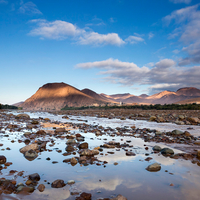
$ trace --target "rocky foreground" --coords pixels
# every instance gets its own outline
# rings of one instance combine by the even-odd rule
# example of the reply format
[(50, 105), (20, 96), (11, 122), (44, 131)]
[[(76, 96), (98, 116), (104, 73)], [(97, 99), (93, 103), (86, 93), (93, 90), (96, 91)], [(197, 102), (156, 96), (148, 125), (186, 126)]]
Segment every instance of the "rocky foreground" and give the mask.
[[(154, 129), (150, 129), (146, 128), (140, 129), (134, 126), (128, 127), (120, 127), (112, 128), (99, 125), (93, 125), (83, 122), (78, 124), (70, 122), (63, 123), (56, 121), (52, 121), (48, 118), (32, 118), (28, 115), (23, 113), (15, 115), (11, 113), (2, 111), (0, 114), (0, 133), (1, 137), (0, 144), (1, 148), (0, 159), (0, 168), (1, 172), (0, 185), (0, 193), (5, 195), (14, 194), (29, 194), (35, 191), (44, 192), (48, 188), (65, 188), (67, 184), (70, 188), (71, 199), (84, 200), (88, 200), (92, 199), (92, 194), (87, 191), (81, 191), (76, 188), (74, 180), (70, 180), (56, 179), (50, 182), (46, 179), (41, 181), (41, 176), (36, 169), (34, 173), (28, 174), (23, 170), (19, 171), (12, 169), (12, 160), (8, 160), (4, 153), (5, 151), (9, 151), (14, 147), (16, 143), (23, 144), (19, 151), (27, 160), (32, 161), (37, 160), (43, 152), (51, 152), (59, 139), (64, 141), (66, 146), (64, 152), (58, 148), (54, 149), (57, 153), (61, 154), (65, 157), (62, 162), (72, 166), (78, 165), (83, 166), (94, 165), (105, 168), (109, 164), (107, 160), (102, 160), (101, 156), (112, 155), (120, 151), (124, 151), (124, 156), (129, 157), (137, 156), (137, 152), (133, 151), (135, 146), (131, 145), (132, 138), (140, 138), (146, 143), (140, 151), (144, 151), (145, 156), (144, 161), (149, 163), (145, 170), (152, 172), (159, 172), (162, 168), (162, 164), (155, 162), (152, 163), (153, 159), (153, 155), (161, 155), (167, 158), (185, 160), (189, 161), (193, 164), (200, 166), (200, 137), (196, 137), (190, 134), (190, 130), (186, 131), (175, 130), (168, 132), (161, 132)], [(142, 119), (159, 122), (173, 122), (177, 124), (199, 125), (200, 121), (200, 112), (196, 111), (133, 111), (122, 110), (100, 111), (86, 110), (88, 111), (65, 111), (53, 113), (57, 115), (62, 114), (63, 119), (70, 119), (69, 115), (75, 115), (104, 117), (109, 119), (118, 118), (122, 120), (131, 119)], [(101, 144), (93, 148), (90, 147), (90, 143), (85, 141), (85, 134), (91, 133), (95, 136), (90, 139), (91, 141), (105, 136)], [(109, 197), (97, 198), (107, 200), (123, 200), (127, 199), (125, 194), (116, 194), (115, 196)], [(59, 163), (50, 157), (46, 157), (46, 161), (54, 164)], [(170, 146), (174, 146), (179, 149), (184, 151), (176, 154)], [(11, 142), (8, 148), (4, 143), (5, 139)], [(168, 144), (168, 147), (162, 148), (160, 144)], [(150, 146), (151, 142), (157, 143), (156, 145)], [(114, 139), (120, 137), (120, 142)], [(109, 141), (106, 139), (111, 137), (113, 139)], [(114, 165), (118, 165), (118, 162), (114, 162)], [(131, 138), (125, 140), (122, 138)], [(169, 186), (173, 186), (172, 182)], [(13, 137), (16, 132), (17, 134)]]

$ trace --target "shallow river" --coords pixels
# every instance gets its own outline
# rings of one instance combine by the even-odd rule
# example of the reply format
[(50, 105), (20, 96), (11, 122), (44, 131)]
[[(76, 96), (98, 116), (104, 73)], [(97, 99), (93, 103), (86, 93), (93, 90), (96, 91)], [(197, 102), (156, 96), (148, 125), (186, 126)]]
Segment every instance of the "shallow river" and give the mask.
[[(0, 199), (16, 199), (61, 200), (65, 199), (72, 200), (76, 198), (76, 195), (70, 195), (74, 192), (88, 192), (92, 194), (92, 199), (102, 199), (107, 197), (112, 198), (119, 194), (121, 194), (129, 200), (170, 199), (193, 200), (200, 198), (200, 168), (197, 164), (193, 164), (189, 161), (180, 159), (176, 160), (152, 152), (152, 147), (156, 144), (152, 143), (145, 143), (141, 138), (115, 136), (117, 137), (112, 137), (105, 135), (96, 137), (94, 133), (85, 133), (78, 130), (72, 130), (71, 133), (81, 133), (85, 138), (85, 142), (88, 142), (90, 150), (107, 142), (113, 140), (122, 143), (131, 140), (129, 144), (134, 146), (126, 149), (132, 150), (137, 156), (126, 156), (124, 149), (117, 151), (114, 149), (103, 149), (103, 155), (97, 155), (98, 160), (107, 161), (106, 167), (94, 165), (82, 166), (79, 163), (73, 167), (71, 164), (63, 163), (63, 159), (79, 156), (79, 154), (66, 156), (61, 155), (65, 152), (66, 143), (67, 139), (58, 139), (54, 138), (56, 144), (51, 148), (47, 142), (47, 149), (53, 150), (51, 152), (47, 151), (41, 152), (35, 160), (31, 161), (26, 160), (24, 156), (18, 151), (26, 144), (16, 142), (20, 137), (23, 138), (23, 132), (15, 132), (9, 133), (10, 137), (4, 137), (0, 132), (0, 143), (4, 144), (2, 149), (10, 146), (11, 150), (2, 150), (0, 154), (6, 156), (8, 162), (14, 163), (6, 169), (3, 169), (0, 176), (10, 179), (14, 178), (15, 174), (10, 176), (9, 171), (11, 170), (24, 171), (24, 175), (28, 175), (34, 173), (38, 173), (41, 177), (39, 184), (44, 184), (46, 188), (43, 193), (36, 190), (29, 195), (16, 194), (6, 195), (4, 194), (0, 195)], [(80, 120), (87, 120), (86, 124), (97, 125), (114, 128), (134, 125), (138, 128), (148, 128), (163, 131), (169, 131), (177, 129), (186, 131), (188, 127), (194, 128), (188, 132), (196, 136), (200, 136), (200, 126), (183, 126), (166, 123), (157, 123), (138, 120), (125, 120), (78, 116), (69, 116), (70, 120), (62, 119), (62, 116), (39, 112), (28, 113), (31, 118), (46, 117), (53, 121), (79, 123), (84, 123)], [(51, 188), (50, 183), (57, 179), (62, 179), (66, 182), (69, 180), (74, 180), (75, 184), (66, 186), (62, 188)], [(145, 167), (155, 162), (161, 163), (161, 170), (157, 172), (148, 172)], [(28, 178), (18, 177), (16, 181), (24, 183)], [(144, 159), (149, 156), (154, 159), (146, 162)], [(57, 153), (57, 149), (62, 150), (62, 153)], [(58, 163), (52, 165), (52, 161), (57, 161)], [(47, 156), (51, 158), (51, 161), (46, 160)], [(114, 154), (106, 153), (113, 150)], [(13, 138), (16, 143), (10, 143)], [(145, 150), (145, 144), (149, 149)], [(177, 153), (181, 151), (173, 149)], [(14, 112), (13, 114), (19, 114)], [(164, 147), (165, 145), (159, 145)]]

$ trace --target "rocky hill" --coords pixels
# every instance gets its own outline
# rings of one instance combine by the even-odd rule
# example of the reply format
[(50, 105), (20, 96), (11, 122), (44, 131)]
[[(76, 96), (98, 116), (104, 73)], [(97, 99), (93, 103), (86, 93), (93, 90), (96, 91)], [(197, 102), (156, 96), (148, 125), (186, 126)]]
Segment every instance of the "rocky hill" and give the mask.
[(104, 105), (108, 103), (112, 104), (113, 103), (117, 103), (121, 102), (131, 104), (135, 103), (142, 104), (166, 104), (190, 102), (192, 103), (197, 101), (200, 96), (200, 90), (196, 88), (190, 87), (180, 89), (175, 92), (169, 91), (163, 91), (159, 93), (149, 96), (145, 94), (138, 96), (133, 95), (128, 93), (121, 94), (107, 95), (103, 93), (99, 94), (89, 89), (78, 90), (78, 89), (65, 83), (48, 83), (39, 88), (37, 92), (24, 102), (20, 104), (20, 108), (21, 107), (26, 110), (59, 110), (65, 107), (76, 107), (96, 105)]
[(19, 106), (23, 107), (23, 109), (28, 110), (53, 110), (51, 109), (59, 110), (66, 106), (71, 107), (77, 107), (91, 105), (97, 103), (104, 103), (102, 100), (96, 99), (93, 97), (82, 92), (76, 88), (67, 84), (63, 83), (48, 83), (39, 88), (38, 91), (23, 103)]

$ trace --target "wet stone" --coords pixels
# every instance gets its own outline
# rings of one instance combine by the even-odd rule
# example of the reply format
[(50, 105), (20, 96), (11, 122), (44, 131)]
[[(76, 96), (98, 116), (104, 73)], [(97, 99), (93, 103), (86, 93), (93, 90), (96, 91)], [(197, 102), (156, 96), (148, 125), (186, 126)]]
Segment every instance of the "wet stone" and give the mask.
[(153, 147), (153, 150), (156, 151), (161, 151), (162, 148), (159, 146), (157, 145)]
[(45, 189), (45, 185), (43, 184), (39, 184), (41, 185), (38, 185), (37, 189), (41, 192), (43, 192)]
[(136, 156), (136, 154), (134, 152), (128, 151), (126, 152), (126, 156)]
[(38, 173), (34, 173), (34, 174), (29, 175), (29, 179), (32, 180), (39, 181), (40, 179), (40, 175)]
[(89, 193), (84, 192), (82, 193), (81, 193), (80, 197), (81, 197), (85, 200), (91, 200), (92, 199), (92, 195)]
[(6, 162), (6, 157), (2, 155), (0, 155), (0, 164), (5, 164)]
[(172, 155), (174, 154), (174, 151), (172, 149), (168, 148), (163, 148), (161, 151), (162, 154), (165, 155), (169, 154)]
[(145, 169), (148, 171), (152, 172), (156, 172), (161, 170), (161, 168), (160, 164), (156, 163), (154, 163), (150, 165)]
[(89, 143), (86, 142), (82, 143), (78, 146), (80, 150), (81, 149), (88, 149), (88, 144)]
[(56, 180), (51, 183), (51, 187), (54, 188), (61, 188), (65, 186), (66, 185), (63, 180), (59, 179)]

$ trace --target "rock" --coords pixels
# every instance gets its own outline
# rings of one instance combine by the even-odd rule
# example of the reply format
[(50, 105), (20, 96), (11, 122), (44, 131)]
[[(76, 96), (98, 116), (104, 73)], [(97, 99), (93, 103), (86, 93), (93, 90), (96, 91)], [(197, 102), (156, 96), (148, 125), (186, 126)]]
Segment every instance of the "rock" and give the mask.
[(149, 119), (149, 121), (156, 121), (156, 116), (151, 116)]
[(39, 148), (38, 144), (31, 144), (29, 145), (28, 145), (20, 149), (20, 152), (23, 153), (24, 153), (32, 149), (33, 150), (38, 150)]
[(68, 152), (71, 152), (76, 150), (73, 146), (69, 145), (64, 149)]
[(186, 118), (182, 115), (180, 115), (178, 116), (179, 120), (184, 120)]
[(80, 150), (79, 153), (81, 156), (90, 156), (97, 155), (100, 153), (98, 152), (100, 151), (96, 150), (82, 149), (84, 150)]
[(39, 124), (39, 122), (35, 120), (34, 120), (30, 123), (35, 125)]
[(146, 168), (147, 171), (154, 172), (160, 171), (161, 167), (160, 164), (156, 163), (154, 163), (150, 165)]
[(40, 184), (37, 188), (40, 192), (43, 192), (45, 189), (45, 185), (44, 184)]
[(163, 132), (157, 131), (155, 132), (155, 136), (159, 136), (163, 134), (161, 133)]
[(28, 176), (30, 180), (39, 181), (40, 179), (40, 175), (37, 173), (33, 173), (35, 174), (32, 174)]
[(74, 180), (70, 180), (66, 183), (69, 185), (71, 185), (75, 183), (75, 181)]
[(24, 153), (24, 157), (30, 161), (31, 161), (38, 157), (38, 153), (34, 150), (31, 149), (29, 150), (28, 151)]
[(19, 114), (14, 118), (19, 119), (30, 119), (30, 116), (27, 114)]
[(188, 117), (187, 120), (192, 123), (200, 123), (200, 122), (199, 118), (195, 117)]
[(73, 167), (75, 165), (79, 162), (75, 159), (77, 158), (72, 157), (74, 158), (71, 158), (70, 162)]
[(200, 158), (200, 150), (197, 150), (197, 158)]
[(105, 144), (103, 144), (103, 147), (106, 148), (115, 148), (115, 145)]
[(25, 184), (28, 185), (32, 184), (34, 182), (31, 180), (27, 180)]
[(78, 146), (80, 150), (81, 149), (88, 149), (88, 144), (89, 143), (86, 142), (82, 143)]
[(198, 140), (193, 143), (196, 145), (200, 145), (200, 140)]
[(5, 164), (7, 160), (5, 156), (1, 155), (0, 156), (0, 164)]
[(179, 130), (173, 130), (172, 133), (172, 135), (183, 135), (185, 133)]
[(44, 130), (40, 130), (35, 133), (38, 135), (46, 135), (46, 132)]
[(120, 194), (116, 197), (111, 199), (112, 200), (126, 200), (128, 199)]
[(174, 151), (172, 149), (168, 148), (163, 148), (161, 151), (162, 154), (165, 155), (169, 154), (172, 155), (174, 154)]
[(73, 139), (69, 139), (66, 143), (67, 144), (75, 144), (77, 142)]
[(67, 132), (66, 131), (66, 129), (64, 128), (56, 128), (55, 133)]
[(126, 151), (126, 156), (135, 156), (136, 154), (135, 153), (130, 151)]
[(91, 200), (92, 196), (90, 193), (86, 193), (84, 192), (82, 193), (81, 193), (80, 197), (81, 197), (85, 200)]
[(180, 121), (176, 120), (175, 123), (175, 124), (180, 125), (185, 125), (185, 122), (184, 121)]
[(64, 119), (70, 119), (68, 118), (70, 117), (66, 116), (61, 117)]
[(160, 146), (156, 145), (152, 148), (154, 151), (161, 151), (162, 148)]
[(157, 117), (157, 120), (155, 121), (160, 122), (165, 122), (165, 119), (162, 117)]
[(44, 118), (45, 121), (50, 121), (50, 119), (48, 118)]
[(51, 183), (51, 187), (54, 188), (61, 188), (65, 186), (66, 185), (63, 180), (59, 179), (56, 180)]

